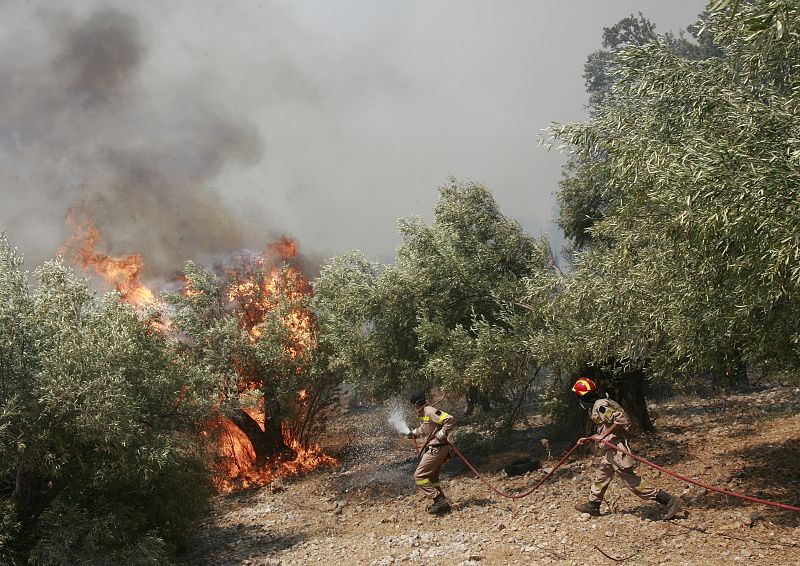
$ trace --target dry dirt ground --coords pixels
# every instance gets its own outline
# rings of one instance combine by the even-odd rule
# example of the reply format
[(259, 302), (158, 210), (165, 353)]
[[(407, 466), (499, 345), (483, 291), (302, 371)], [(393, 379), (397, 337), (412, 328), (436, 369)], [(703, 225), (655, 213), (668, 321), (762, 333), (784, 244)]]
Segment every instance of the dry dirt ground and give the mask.
[[(412, 475), (416, 460), (411, 442), (398, 437), (386, 424), (387, 410), (377, 408), (350, 414), (336, 422), (341, 434), (349, 440), (337, 449), (342, 466), (298, 479), (277, 481), (266, 487), (217, 498), (183, 558), (186, 564), (212, 565), (375, 564), (505, 565), (516, 564), (749, 564), (800, 564), (800, 513), (749, 503), (697, 488), (640, 465), (639, 472), (649, 481), (685, 498), (685, 509), (671, 522), (660, 521), (661, 505), (637, 499), (618, 482), (612, 482), (599, 518), (579, 514), (572, 506), (586, 499), (597, 454), (587, 453), (565, 464), (535, 494), (520, 500), (508, 500), (492, 494), (464, 465), (454, 459), (444, 467), (443, 485), (452, 504), (451, 514), (433, 518), (424, 512), (425, 501), (415, 492)], [(634, 452), (681, 474), (718, 487), (800, 507), (800, 388), (773, 387), (714, 399), (675, 399), (655, 406), (657, 435), (636, 435), (631, 441)], [(519, 433), (520, 440), (495, 447), (490, 456), (475, 457), (475, 463), (504, 492), (523, 491), (544, 475), (542, 469), (509, 479), (500, 469), (524, 450), (543, 458), (543, 467), (552, 466), (569, 446), (553, 443), (553, 460), (548, 460), (540, 442), (544, 428), (537, 428), (535, 420)]]

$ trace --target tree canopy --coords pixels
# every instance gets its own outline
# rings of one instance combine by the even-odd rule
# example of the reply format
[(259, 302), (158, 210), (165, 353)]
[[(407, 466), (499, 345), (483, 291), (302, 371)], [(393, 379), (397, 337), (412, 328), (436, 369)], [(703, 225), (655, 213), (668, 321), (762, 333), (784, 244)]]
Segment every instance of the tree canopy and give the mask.
[[(796, 227), (800, 219), (798, 121), (799, 10), (795, 3), (765, 1), (743, 4), (735, 10), (710, 13), (700, 24), (701, 37), (710, 35), (721, 54), (698, 59), (681, 56), (662, 40), (629, 46), (614, 55), (613, 86), (606, 101), (587, 122), (553, 127), (553, 133), (583, 164), (568, 172), (575, 194), (598, 194), (610, 204), (591, 220), (591, 246), (577, 258), (576, 269), (560, 300), (562, 313), (577, 313), (576, 318), (562, 317), (558, 325), (584, 350), (579, 359), (598, 361), (613, 358), (648, 369), (654, 375), (677, 377), (709, 371), (727, 377), (744, 363), (754, 365), (797, 366), (800, 335), (795, 313), (800, 299), (800, 247)], [(586, 179), (602, 179), (594, 186)]]
[(99, 297), (90, 292), (86, 284), (59, 261), (48, 262), (35, 272), (39, 285), (31, 291), (19, 257), (4, 235), (0, 235), (0, 526), (0, 559), (5, 563), (47, 564), (112, 562), (165, 563), (211, 493), (210, 475), (206, 468), (199, 431), (210, 402), (205, 395), (205, 376), (172, 363), (168, 345), (151, 323), (115, 295)]
[(397, 392), (420, 386), (437, 387), (466, 396), (473, 402), (484, 405), (507, 397), (520, 382), (526, 382), (538, 366), (525, 343), (526, 333), (516, 332), (527, 309), (519, 304), (525, 293), (524, 279), (538, 272), (553, 270), (553, 261), (547, 240), (536, 240), (525, 234), (517, 222), (504, 215), (487, 189), (478, 183), (459, 183), (453, 180), (442, 188), (431, 226), (417, 218), (400, 220), (399, 229), (403, 238), (394, 265), (370, 265), (357, 251), (332, 259), (324, 266), (315, 286), (323, 339), (331, 341), (351, 379), (367, 382), (373, 392)]

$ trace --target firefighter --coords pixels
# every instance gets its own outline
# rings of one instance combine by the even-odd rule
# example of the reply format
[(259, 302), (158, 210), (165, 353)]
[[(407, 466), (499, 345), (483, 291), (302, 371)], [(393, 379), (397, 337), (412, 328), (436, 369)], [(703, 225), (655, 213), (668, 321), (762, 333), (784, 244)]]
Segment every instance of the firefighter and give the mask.
[[(600, 515), (600, 504), (615, 473), (629, 490), (642, 499), (656, 501), (665, 507), (664, 521), (671, 519), (682, 505), (682, 500), (650, 484), (634, 472), (636, 460), (601, 443), (603, 455), (592, 484), (588, 502), (576, 505), (578, 511), (595, 516)], [(597, 434), (582, 438), (577, 443), (581, 445), (594, 441), (603, 440), (631, 451), (624, 433), (630, 429), (631, 423), (623, 408), (616, 402), (608, 398), (601, 398), (593, 381), (587, 378), (579, 378), (571, 389), (577, 394), (582, 408), (590, 413), (591, 420), (597, 425)]]
[(414, 475), (416, 485), (426, 496), (433, 499), (432, 504), (427, 507), (426, 511), (431, 514), (442, 514), (450, 511), (450, 506), (442, 490), (439, 477), (441, 466), (450, 457), (451, 447), (448, 441), (448, 435), (454, 425), (454, 418), (449, 414), (426, 404), (425, 392), (417, 391), (409, 397), (418, 414), (420, 425), (405, 435), (409, 438), (422, 438), (422, 448), (420, 452), (420, 460)]

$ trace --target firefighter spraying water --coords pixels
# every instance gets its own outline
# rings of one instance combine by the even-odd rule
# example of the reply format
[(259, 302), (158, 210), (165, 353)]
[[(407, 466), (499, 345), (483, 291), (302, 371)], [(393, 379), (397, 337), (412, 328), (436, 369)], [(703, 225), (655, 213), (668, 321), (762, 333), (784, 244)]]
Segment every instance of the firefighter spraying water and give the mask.
[(419, 391), (413, 393), (410, 397), (410, 401), (415, 407), (419, 420), (419, 426), (413, 430), (403, 433), (407, 438), (422, 439), (422, 446), (419, 453), (420, 460), (414, 475), (416, 485), (426, 496), (433, 499), (432, 504), (425, 509), (430, 514), (442, 514), (450, 511), (450, 506), (443, 492), (440, 482), (440, 473), (441, 467), (450, 457), (452, 448), (447, 437), (454, 425), (454, 418), (447, 413), (427, 404), (424, 392)]
[(671, 520), (683, 505), (681, 498), (649, 484), (633, 471), (637, 461), (684, 482), (731, 497), (779, 508), (800, 512), (800, 507), (758, 498), (712, 486), (682, 475), (631, 453), (625, 433), (630, 429), (630, 422), (625, 412), (617, 402), (599, 395), (596, 384), (589, 378), (579, 378), (572, 388), (583, 408), (598, 427), (597, 434), (579, 439), (550, 470), (528, 490), (509, 494), (497, 488), (473, 466), (457, 447), (450, 443), (448, 436), (454, 425), (454, 417), (427, 404), (424, 392), (414, 392), (409, 399), (415, 407), (421, 425), (409, 432), (397, 406), (388, 419), (403, 436), (413, 439), (422, 438), (423, 443), (418, 453), (420, 461), (414, 475), (417, 485), (424, 494), (435, 499), (427, 509), (432, 515), (449, 512), (450, 508), (439, 483), (439, 470), (453, 452), (493, 492), (502, 497), (514, 500), (525, 498), (535, 492), (568, 460), (579, 447), (591, 442), (597, 442), (603, 450), (603, 457), (597, 469), (587, 502), (574, 506), (578, 511), (594, 516), (600, 515), (600, 504), (612, 479), (616, 475), (629, 490), (642, 499), (656, 501), (665, 507), (664, 520)]

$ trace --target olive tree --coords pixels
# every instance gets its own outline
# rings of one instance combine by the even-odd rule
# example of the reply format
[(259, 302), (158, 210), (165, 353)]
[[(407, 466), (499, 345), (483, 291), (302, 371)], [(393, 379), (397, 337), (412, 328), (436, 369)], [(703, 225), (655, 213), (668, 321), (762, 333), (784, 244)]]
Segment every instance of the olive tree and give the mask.
[[(620, 78), (619, 67), (624, 64), (617, 56), (626, 49), (656, 43), (678, 57), (688, 60), (701, 60), (713, 57), (723, 57), (724, 53), (715, 42), (714, 35), (697, 24), (690, 25), (677, 33), (667, 32), (660, 35), (656, 33), (656, 25), (641, 13), (627, 16), (612, 26), (602, 29), (602, 48), (590, 54), (584, 66), (583, 75), (589, 99), (589, 112), (593, 116), (607, 106), (616, 104), (619, 99), (612, 92), (615, 84)], [(613, 210), (617, 202), (614, 179), (609, 177), (608, 154), (602, 151), (595, 151), (590, 154), (571, 154), (563, 169), (563, 177), (560, 183), (560, 189), (556, 195), (559, 204), (557, 223), (571, 243), (578, 248), (588, 247), (599, 234), (594, 234), (589, 230), (595, 222), (603, 217), (609, 207)], [(700, 18), (709, 16), (705, 12)]]
[[(201, 368), (213, 375), (219, 402), (217, 416), (228, 418), (247, 436), (255, 452), (257, 468), (275, 458), (295, 455), (289, 437), (305, 446), (324, 423), (323, 416), (332, 403), (339, 381), (339, 373), (328, 366), (326, 350), (317, 347), (317, 320), (310, 308), (309, 286), (303, 275), (287, 266), (274, 270), (259, 263), (245, 262), (225, 278), (218, 277), (208, 269), (188, 261), (185, 268), (186, 285), (182, 293), (165, 294), (165, 298), (174, 310), (173, 327), (183, 338), (177, 352), (188, 366)], [(255, 415), (263, 412), (262, 423)]]
[[(530, 319), (530, 309), (521, 301), (527, 290), (523, 280), (536, 272), (552, 270), (554, 264), (547, 241), (528, 237), (517, 223), (503, 214), (488, 189), (477, 183), (459, 183), (452, 179), (441, 191), (430, 226), (418, 218), (400, 220), (399, 229), (403, 239), (394, 264), (383, 266), (369, 264), (357, 251), (328, 261), (315, 284), (317, 305), (320, 312), (322, 336), (336, 344), (339, 360), (355, 380), (366, 380), (374, 393), (385, 394), (415, 387), (435, 386), (468, 398), (468, 410), (519, 397), (538, 366), (526, 342), (532, 325), (543, 326), (543, 321)], [(527, 332), (517, 332), (524, 323)]]
[(578, 315), (561, 319), (562, 344), (581, 345), (568, 356), (596, 365), (608, 364), (676, 381), (710, 370), (722, 380), (732, 379), (744, 364), (796, 367), (800, 361), (800, 328), (794, 313), (800, 305), (800, 244), (796, 228), (800, 215), (799, 104), (800, 12), (795, 2), (763, 1), (737, 5), (736, 9), (708, 14), (701, 24), (702, 34), (711, 34), (722, 54), (695, 60), (686, 59), (658, 41), (628, 48), (615, 55), (614, 83), (608, 101), (587, 122), (553, 127), (553, 134), (577, 157), (594, 169), (587, 177), (603, 179), (603, 194), (611, 203), (588, 229), (594, 243), (576, 257), (576, 268), (559, 301), (563, 312)]
[(98, 297), (59, 260), (47, 262), (35, 272), (38, 284), (31, 290), (20, 257), (0, 234), (0, 525), (0, 559), (6, 563), (59, 564), (94, 563), (165, 563), (212, 491), (203, 456), (201, 426), (210, 405), (205, 392), (206, 374), (187, 370), (172, 360), (169, 344), (151, 323), (114, 294)]

